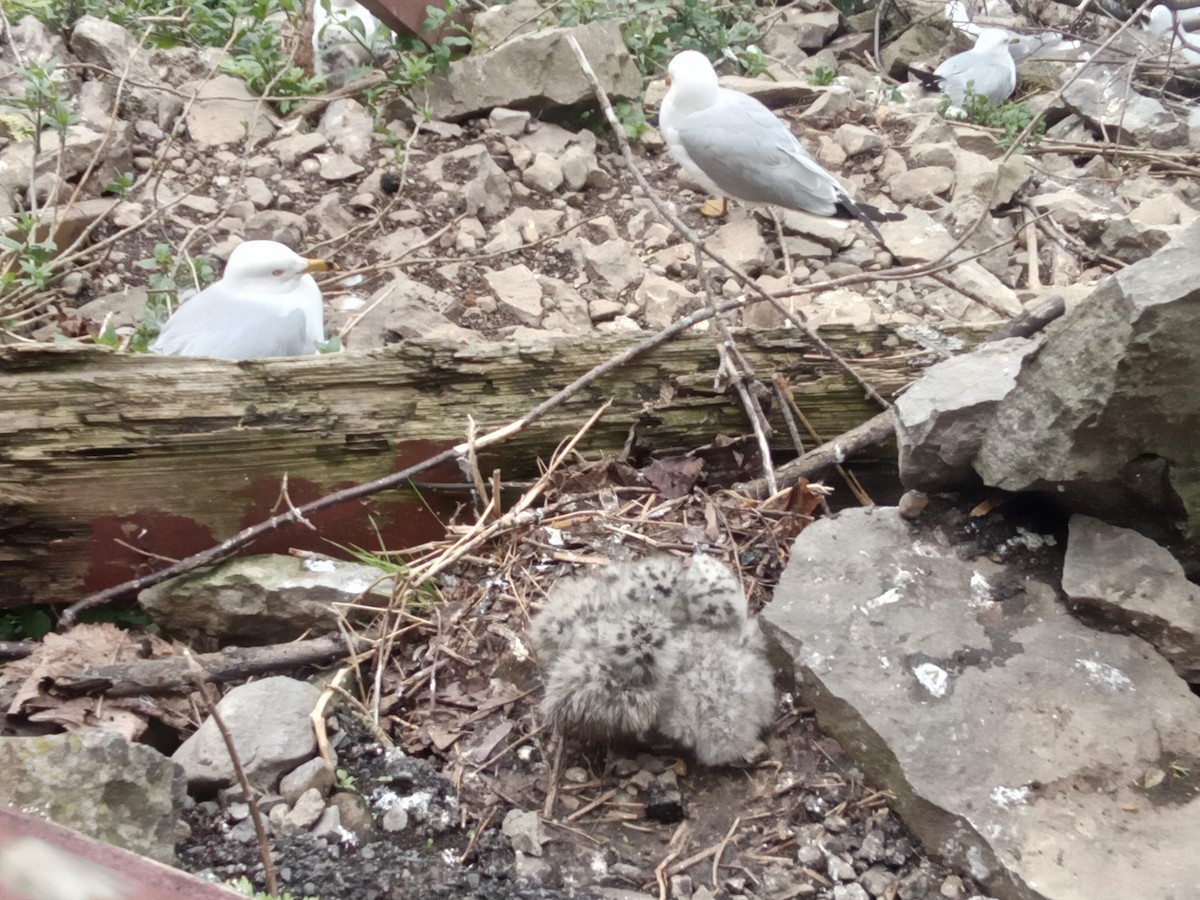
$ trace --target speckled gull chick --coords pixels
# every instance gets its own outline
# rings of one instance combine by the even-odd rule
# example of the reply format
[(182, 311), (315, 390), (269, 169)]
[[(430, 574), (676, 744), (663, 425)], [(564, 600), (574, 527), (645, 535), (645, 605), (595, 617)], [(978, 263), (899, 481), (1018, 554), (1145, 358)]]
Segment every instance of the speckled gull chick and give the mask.
[(969, 86), (975, 94), (987, 97), (993, 106), (999, 106), (1011, 96), (1017, 84), (1016, 67), (1008, 47), (1019, 40), (1003, 29), (989, 28), (981, 30), (972, 49), (948, 58), (937, 67), (932, 74), (915, 70), (925, 87), (943, 92), (956, 107), (962, 107)]
[(715, 71), (705, 55), (691, 49), (675, 55), (668, 68), (670, 88), (660, 108), (659, 123), (665, 142), (676, 161), (706, 190), (715, 195), (754, 204), (770, 204), (827, 217), (855, 217), (879, 240), (883, 241), (873, 222), (904, 218), (851, 200), (843, 186), (817, 163), (781, 119), (755, 98), (720, 86)]
[(751, 755), (774, 717), (776, 697), (758, 619), (748, 618), (746, 601), (738, 578), (716, 558), (698, 555), (687, 562), (668, 556), (656, 556), (632, 563), (615, 563), (598, 573), (557, 582), (546, 606), (533, 620), (529, 636), (544, 672), (545, 692), (541, 705), (542, 715), (567, 735), (602, 741), (663, 739), (692, 752), (703, 765), (722, 765), (741, 761)]
[(162, 354), (239, 360), (313, 354), (325, 339), (322, 292), (310, 273), (331, 268), (324, 260), (303, 258), (281, 243), (257, 239), (239, 244), (231, 253), (222, 278), (183, 303), (162, 327), (150, 350)]

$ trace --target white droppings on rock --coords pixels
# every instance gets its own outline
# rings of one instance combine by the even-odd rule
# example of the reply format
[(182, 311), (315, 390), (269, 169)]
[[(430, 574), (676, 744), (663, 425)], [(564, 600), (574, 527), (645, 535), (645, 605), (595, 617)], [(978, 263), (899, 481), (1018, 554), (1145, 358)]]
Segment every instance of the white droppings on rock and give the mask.
[(1014, 788), (1003, 786), (997, 786), (991, 793), (992, 800), (999, 806), (1006, 808), (1016, 805), (1025, 803), (1028, 797), (1030, 792), (1028, 788), (1023, 786), (1018, 788)]
[(876, 597), (868, 601), (863, 605), (862, 609), (864, 613), (869, 612), (875, 609), (898, 602), (904, 597), (898, 588), (894, 587)]
[(976, 570), (972, 575), (970, 581), (971, 595), (970, 604), (975, 607), (980, 607), (989, 604), (992, 600), (992, 589), (990, 584), (984, 576)]
[(1076, 667), (1086, 672), (1089, 680), (1092, 684), (1114, 692), (1125, 690), (1135, 690), (1134, 686), (1130, 678), (1118, 668), (1095, 660), (1076, 659)]
[(946, 696), (949, 688), (949, 674), (942, 668), (932, 663), (927, 662), (917, 666), (912, 670), (918, 681), (933, 697), (940, 698)]

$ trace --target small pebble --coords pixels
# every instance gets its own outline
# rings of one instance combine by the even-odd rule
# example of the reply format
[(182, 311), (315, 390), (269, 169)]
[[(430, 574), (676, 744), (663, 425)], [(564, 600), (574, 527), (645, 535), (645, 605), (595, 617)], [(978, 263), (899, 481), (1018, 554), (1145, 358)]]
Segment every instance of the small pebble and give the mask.
[(925, 509), (929, 501), (928, 495), (920, 491), (910, 490), (903, 494), (898, 504), (899, 515), (906, 520), (915, 520)]

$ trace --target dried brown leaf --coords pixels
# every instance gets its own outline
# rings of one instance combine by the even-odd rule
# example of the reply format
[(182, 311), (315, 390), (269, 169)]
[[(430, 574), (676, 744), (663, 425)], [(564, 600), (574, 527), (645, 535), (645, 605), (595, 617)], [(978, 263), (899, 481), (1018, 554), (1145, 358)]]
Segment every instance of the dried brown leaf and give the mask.
[(670, 457), (662, 459), (656, 459), (641, 472), (646, 482), (652, 486), (667, 499), (677, 499), (690, 493), (704, 472), (704, 464), (702, 460), (689, 457)]

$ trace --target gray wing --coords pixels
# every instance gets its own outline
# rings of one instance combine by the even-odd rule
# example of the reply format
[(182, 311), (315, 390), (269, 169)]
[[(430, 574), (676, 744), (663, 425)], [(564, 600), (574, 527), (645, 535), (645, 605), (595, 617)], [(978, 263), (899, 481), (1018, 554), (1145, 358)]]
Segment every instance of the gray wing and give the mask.
[(734, 91), (721, 89), (718, 102), (705, 110), (687, 115), (677, 128), (680, 141), (693, 162), (726, 196), (751, 203), (767, 203), (826, 216), (836, 214), (838, 202), (846, 198), (845, 190), (807, 152), (782, 121), (758, 101)]
[(240, 297), (219, 281), (184, 303), (164, 325), (151, 348), (154, 352), (170, 355), (197, 356), (236, 360), (313, 354), (315, 348), (306, 336), (307, 325), (304, 310), (277, 302)]
[(934, 74), (942, 79), (942, 89), (956, 105), (961, 105), (969, 83), (975, 93), (988, 97), (994, 105), (998, 105), (1008, 98), (1015, 88), (1015, 71), (1010, 61), (1001, 60), (989, 54), (982, 54), (968, 51), (948, 59), (935, 69)]

